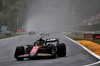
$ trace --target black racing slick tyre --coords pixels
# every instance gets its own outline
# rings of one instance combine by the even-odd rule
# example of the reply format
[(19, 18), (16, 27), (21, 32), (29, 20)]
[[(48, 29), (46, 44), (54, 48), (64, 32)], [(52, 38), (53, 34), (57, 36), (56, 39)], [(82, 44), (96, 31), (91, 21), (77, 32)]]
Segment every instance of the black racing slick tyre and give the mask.
[(57, 55), (60, 57), (65, 57), (66, 55), (66, 45), (63, 43), (59, 43), (57, 46)]
[(25, 54), (25, 51), (23, 46), (20, 46), (16, 47), (16, 48), (14, 57), (19, 61), (21, 61), (25, 59), (23, 58), (18, 58), (19, 55)]

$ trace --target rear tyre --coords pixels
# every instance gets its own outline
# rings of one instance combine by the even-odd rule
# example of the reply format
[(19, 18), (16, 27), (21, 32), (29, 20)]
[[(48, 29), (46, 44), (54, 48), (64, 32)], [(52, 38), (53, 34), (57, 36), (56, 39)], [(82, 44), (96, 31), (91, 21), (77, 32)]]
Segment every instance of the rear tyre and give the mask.
[(19, 55), (25, 54), (25, 51), (23, 46), (20, 46), (16, 47), (16, 48), (14, 57), (19, 61), (21, 61), (25, 59), (23, 58), (18, 58)]
[(66, 55), (66, 45), (63, 43), (61, 43), (57, 45), (57, 55), (60, 57), (65, 57)]

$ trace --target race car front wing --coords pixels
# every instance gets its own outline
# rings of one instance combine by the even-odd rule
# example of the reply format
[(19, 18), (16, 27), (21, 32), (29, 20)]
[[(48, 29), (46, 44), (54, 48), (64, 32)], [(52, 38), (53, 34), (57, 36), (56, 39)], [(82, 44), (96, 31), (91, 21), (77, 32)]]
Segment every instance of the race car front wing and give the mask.
[(35, 54), (34, 53), (30, 54), (24, 54), (17, 57), (22, 58), (26, 58), (38, 56), (36, 57), (40, 56), (42, 57), (49, 56), (53, 56), (51, 54), (45, 53), (39, 53)]

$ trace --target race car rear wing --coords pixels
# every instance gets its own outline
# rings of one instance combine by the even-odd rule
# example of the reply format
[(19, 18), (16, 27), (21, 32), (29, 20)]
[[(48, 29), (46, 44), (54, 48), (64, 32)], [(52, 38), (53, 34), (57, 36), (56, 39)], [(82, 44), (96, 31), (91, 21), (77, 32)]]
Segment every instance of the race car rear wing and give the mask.
[(53, 42), (57, 42), (57, 45), (59, 43), (59, 39), (46, 39), (46, 43)]

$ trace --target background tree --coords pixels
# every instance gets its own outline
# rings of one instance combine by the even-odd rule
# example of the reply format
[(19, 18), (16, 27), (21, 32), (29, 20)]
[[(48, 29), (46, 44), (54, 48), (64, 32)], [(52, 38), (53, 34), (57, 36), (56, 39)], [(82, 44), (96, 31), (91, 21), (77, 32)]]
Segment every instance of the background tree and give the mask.
[[(1, 3), (1, 7), (0, 7), (1, 9), (0, 9), (1, 11), (0, 11), (0, 28), (1, 28), (1, 26), (7, 26), (9, 31), (15, 31), (16, 32), (16, 29), (17, 29), (17, 20), (18, 20), (19, 24), (18, 28), (21, 28), (25, 20), (25, 15), (29, 3), (30, 4), (32, 0), (0, 0), (0, 3)], [(2, 7), (2, 8), (1, 7)]]

